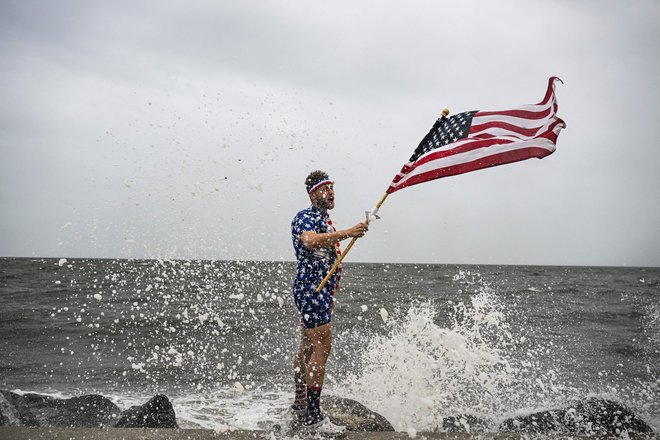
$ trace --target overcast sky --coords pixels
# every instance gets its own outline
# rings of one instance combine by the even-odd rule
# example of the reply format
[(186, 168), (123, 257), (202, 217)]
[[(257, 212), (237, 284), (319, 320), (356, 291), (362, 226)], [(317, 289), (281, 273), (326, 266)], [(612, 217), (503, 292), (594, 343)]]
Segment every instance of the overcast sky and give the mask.
[(565, 83), (557, 85), (558, 115), (566, 121), (554, 155), (425, 183), (392, 194), (381, 209), (382, 217), (347, 257), (347, 261), (392, 262), (660, 266), (660, 147), (657, 134), (660, 94), (660, 1), (323, 1), (112, 1), (1, 1), (0, 9), (0, 256), (109, 257), (293, 260), (289, 223), (296, 212), (309, 204), (302, 181), (311, 169), (325, 169), (336, 182), (337, 206), (331, 213), (336, 225), (346, 228), (363, 219), (365, 210), (371, 209), (445, 106), (453, 113), (469, 110), (497, 110), (541, 101), (549, 76), (558, 75)]

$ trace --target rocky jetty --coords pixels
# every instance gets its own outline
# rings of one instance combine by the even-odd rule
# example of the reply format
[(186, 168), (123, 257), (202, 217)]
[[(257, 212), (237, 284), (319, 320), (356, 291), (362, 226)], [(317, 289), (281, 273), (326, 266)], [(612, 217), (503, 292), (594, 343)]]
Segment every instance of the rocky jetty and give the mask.
[[(178, 428), (175, 411), (169, 399), (164, 395), (157, 395), (142, 405), (135, 406), (123, 411), (107, 398), (100, 395), (88, 395), (63, 399), (36, 394), (21, 395), (0, 389), (0, 426), (16, 427), (71, 428)], [(651, 427), (625, 406), (609, 400), (592, 398), (574, 402), (564, 408), (542, 411), (505, 420), (496, 430), (491, 421), (465, 414), (444, 418), (434, 432), (449, 432), (482, 433), (487, 431), (510, 432), (522, 434), (559, 435), (571, 434), (592, 435), (654, 435)], [(321, 401), (323, 409), (333, 422), (345, 426), (349, 432), (393, 432), (394, 428), (388, 420), (354, 400), (332, 396), (324, 396)], [(288, 430), (295, 433), (299, 427), (294, 420)], [(266, 429), (281, 430), (281, 426), (277, 425)]]
[(628, 433), (650, 434), (653, 432), (650, 426), (638, 417), (625, 406), (609, 400), (591, 398), (586, 400), (575, 402), (566, 408), (543, 411), (506, 420), (500, 425), (499, 430), (504, 431), (523, 433), (560, 433), (610, 435), (618, 435)]
[(156, 396), (143, 405), (133, 407), (122, 412), (120, 408), (104, 396), (98, 395), (87, 395), (66, 399), (62, 399), (36, 394), (29, 394), (21, 395), (4, 390), (0, 390), (0, 426), (49, 427), (73, 427), (78, 428), (89, 427), (174, 428), (178, 427), (175, 416), (174, 410), (168, 398), (162, 394)]

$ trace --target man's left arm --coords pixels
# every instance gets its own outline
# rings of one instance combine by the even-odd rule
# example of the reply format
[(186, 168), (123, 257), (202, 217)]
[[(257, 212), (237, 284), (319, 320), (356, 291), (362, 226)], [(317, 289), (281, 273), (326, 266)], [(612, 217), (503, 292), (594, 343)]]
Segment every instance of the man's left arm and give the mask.
[(303, 244), (310, 250), (314, 250), (333, 247), (338, 243), (348, 238), (359, 238), (365, 235), (368, 230), (368, 224), (364, 222), (357, 224), (351, 228), (327, 233), (319, 233), (312, 231), (306, 231), (302, 233), (300, 237)]

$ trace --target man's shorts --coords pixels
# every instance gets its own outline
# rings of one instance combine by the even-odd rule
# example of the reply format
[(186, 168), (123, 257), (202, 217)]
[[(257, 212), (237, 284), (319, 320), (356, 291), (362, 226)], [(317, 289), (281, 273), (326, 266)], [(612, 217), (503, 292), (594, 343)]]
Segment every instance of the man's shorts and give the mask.
[(294, 301), (300, 314), (303, 325), (307, 328), (314, 328), (331, 322), (332, 306), (333, 298), (325, 287), (321, 292), (317, 292), (313, 284), (294, 283), (293, 290)]

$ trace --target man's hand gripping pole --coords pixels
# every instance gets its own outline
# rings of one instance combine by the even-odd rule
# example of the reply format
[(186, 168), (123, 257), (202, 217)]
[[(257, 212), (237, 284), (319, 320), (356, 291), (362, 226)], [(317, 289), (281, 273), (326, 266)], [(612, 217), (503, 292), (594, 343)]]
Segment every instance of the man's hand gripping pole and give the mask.
[[(355, 236), (341, 254), (319, 286), (315, 290), (319, 293), (321, 290), (328, 281), (332, 275), (337, 269), (343, 260), (345, 256), (350, 250), (357, 240), (358, 238)], [(368, 225), (371, 221), (379, 219), (378, 212), (379, 209), (389, 194), (385, 193), (374, 209), (373, 211), (366, 211), (366, 222)]]

